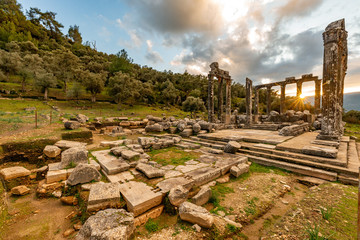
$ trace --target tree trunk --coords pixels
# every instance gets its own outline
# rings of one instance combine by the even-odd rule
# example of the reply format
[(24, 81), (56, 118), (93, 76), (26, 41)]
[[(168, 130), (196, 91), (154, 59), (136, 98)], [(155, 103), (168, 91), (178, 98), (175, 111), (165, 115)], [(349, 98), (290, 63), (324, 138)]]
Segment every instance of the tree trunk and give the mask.
[(94, 93), (91, 97), (91, 102), (95, 103), (96, 101), (96, 95)]
[(23, 78), (22, 81), (22, 93), (26, 92), (25, 91), (25, 83), (26, 79)]
[(64, 92), (66, 96), (67, 90), (67, 81), (64, 81)]
[(47, 100), (48, 98), (48, 88), (45, 88), (44, 95), (44, 99)]

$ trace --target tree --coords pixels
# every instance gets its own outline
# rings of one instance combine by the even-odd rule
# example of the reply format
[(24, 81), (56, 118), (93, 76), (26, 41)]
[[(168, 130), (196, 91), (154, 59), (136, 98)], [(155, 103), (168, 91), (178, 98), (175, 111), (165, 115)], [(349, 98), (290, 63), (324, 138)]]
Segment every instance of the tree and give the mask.
[(17, 72), (20, 76), (21, 78), (22, 92), (25, 92), (25, 87), (27, 83), (27, 81), (33, 77), (38, 66), (40, 62), (41, 64), (41, 59), (38, 55), (34, 54), (28, 54), (23, 57), (19, 71)]
[(1, 50), (0, 51), (0, 69), (6, 74), (7, 78), (7, 80), (9, 80), (9, 76), (10, 74), (14, 74), (19, 70), (21, 63), (21, 58), (18, 52), (8, 52)]
[(109, 69), (110, 73), (114, 74), (115, 73), (120, 71), (124, 73), (130, 73), (132, 69), (132, 65), (133, 59), (131, 59), (125, 49), (123, 49), (115, 55), (112, 60)]
[(162, 84), (163, 91), (162, 89), (161, 94), (161, 96), (164, 102), (168, 104), (175, 104), (177, 98), (179, 94), (179, 92), (169, 80), (166, 81), (166, 82)]
[(53, 73), (46, 72), (46, 71), (42, 69), (35, 74), (35, 85), (39, 87), (41, 87), (41, 91), (44, 92), (44, 99), (47, 100), (48, 98), (48, 92), (49, 88), (53, 87), (56, 85), (56, 81), (55, 77)]
[(119, 72), (109, 79), (109, 95), (114, 97), (114, 98), (117, 103), (133, 99), (140, 97), (141, 83), (139, 80), (137, 80), (129, 75), (124, 73)]
[(195, 113), (195, 117), (196, 117), (196, 113), (200, 111), (205, 111), (205, 107), (204, 102), (199, 98), (197, 98), (190, 96), (183, 102), (182, 107), (184, 111), (189, 112), (191, 113), (191, 117), (193, 117), (193, 113)]
[(36, 24), (42, 24), (46, 29), (50, 31), (50, 36), (58, 41), (62, 35), (61, 31), (60, 29), (64, 26), (55, 20), (56, 13), (48, 11), (43, 13), (39, 8), (30, 8), (30, 10), (26, 12), (28, 16), (30, 20), (30, 21)]
[(105, 74), (103, 73), (93, 73), (89, 71), (85, 71), (80, 75), (82, 75), (82, 79), (87, 91), (91, 93), (91, 100), (92, 102), (96, 102), (96, 95), (100, 93), (103, 89), (105, 80)]
[(73, 43), (77, 43), (81, 44), (82, 42), (82, 37), (79, 30), (79, 26), (75, 25), (74, 26), (70, 26), (68, 32), (68, 37), (69, 37), (75, 42)]
[(75, 82), (67, 93), (67, 96), (71, 98), (75, 98), (77, 103), (78, 103), (78, 102), (80, 98), (83, 94), (83, 90), (81, 84), (82, 83), (76, 82)]

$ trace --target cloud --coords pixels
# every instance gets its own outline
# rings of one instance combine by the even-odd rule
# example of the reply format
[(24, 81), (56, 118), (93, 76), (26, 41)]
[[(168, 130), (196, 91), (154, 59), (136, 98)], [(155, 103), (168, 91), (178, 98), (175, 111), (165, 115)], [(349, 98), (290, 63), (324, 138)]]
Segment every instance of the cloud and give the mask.
[(299, 16), (305, 16), (312, 12), (313, 11), (322, 4), (323, 0), (289, 0), (286, 4), (277, 9), (277, 14), (278, 14), (280, 18), (290, 17)]
[(128, 0), (129, 5), (137, 9), (137, 15), (138, 25), (151, 31), (153, 30), (164, 33), (200, 32), (213, 34), (214, 33), (218, 33), (222, 25), (223, 18), (219, 10), (219, 5), (212, 1), (204, 0), (158, 0), (144, 0), (132, 1)]
[(155, 64), (160, 63), (158, 62), (163, 62), (163, 60), (160, 54), (152, 49), (153, 48), (153, 44), (150, 39), (146, 41), (147, 45), (147, 52), (145, 56), (145, 58)]

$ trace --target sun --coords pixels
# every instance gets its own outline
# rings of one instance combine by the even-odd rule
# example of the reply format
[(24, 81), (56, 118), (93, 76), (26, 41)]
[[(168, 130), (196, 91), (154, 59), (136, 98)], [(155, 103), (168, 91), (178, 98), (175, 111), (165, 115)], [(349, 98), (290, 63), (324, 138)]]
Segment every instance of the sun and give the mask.
[(302, 93), (301, 95), (300, 93), (300, 97), (299, 95), (300, 99), (304, 99), (306, 96)]

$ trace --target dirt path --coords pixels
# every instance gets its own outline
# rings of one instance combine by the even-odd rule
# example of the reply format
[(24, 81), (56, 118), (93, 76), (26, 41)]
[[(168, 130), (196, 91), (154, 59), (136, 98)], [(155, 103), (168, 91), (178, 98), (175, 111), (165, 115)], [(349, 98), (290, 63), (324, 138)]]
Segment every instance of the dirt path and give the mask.
[(304, 198), (308, 189), (307, 187), (303, 185), (298, 183), (294, 183), (292, 191), (295, 194), (285, 194), (283, 197), (276, 200), (275, 204), (268, 212), (258, 219), (254, 221), (254, 224), (246, 225), (242, 231), (242, 233), (248, 236), (248, 240), (258, 240), (262, 236), (261, 232), (263, 229), (264, 225), (270, 224), (274, 222), (280, 216), (284, 216), (287, 211), (289, 210), (301, 200)]
[(6, 224), (4, 235), (4, 240), (29, 240), (33, 239), (56, 240), (65, 239), (62, 235), (64, 231), (72, 227), (71, 221), (69, 219), (65, 219), (75, 208), (71, 206), (65, 206), (61, 204), (60, 200), (55, 198), (41, 199), (36, 198), (34, 188), (31, 194), (18, 198), (8, 197), (8, 210), (11, 217)]

